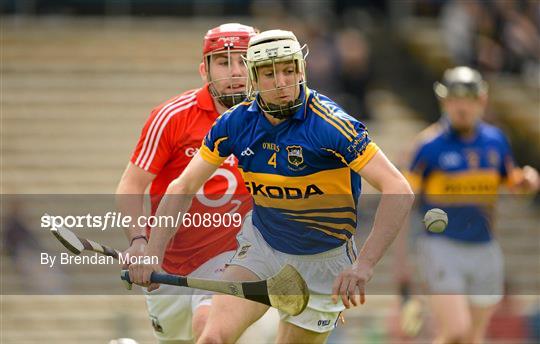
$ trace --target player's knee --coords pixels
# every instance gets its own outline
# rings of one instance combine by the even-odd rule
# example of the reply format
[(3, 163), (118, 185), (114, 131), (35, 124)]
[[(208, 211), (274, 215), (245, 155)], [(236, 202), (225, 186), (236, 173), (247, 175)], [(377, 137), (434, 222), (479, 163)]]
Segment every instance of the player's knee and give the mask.
[(470, 329), (466, 342), (472, 344), (483, 343), (485, 340), (485, 328), (473, 328), (475, 329)]
[(468, 323), (464, 321), (460, 322), (456, 322), (451, 325), (447, 327), (445, 335), (446, 338), (445, 343), (455, 343), (457, 344), (462, 343), (466, 343), (468, 336), (469, 338), (469, 333), (470, 327)]

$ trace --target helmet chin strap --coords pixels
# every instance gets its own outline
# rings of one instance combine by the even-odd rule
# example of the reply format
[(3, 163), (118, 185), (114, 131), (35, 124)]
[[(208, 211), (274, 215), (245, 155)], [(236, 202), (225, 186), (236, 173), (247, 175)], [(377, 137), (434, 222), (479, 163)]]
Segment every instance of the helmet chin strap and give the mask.
[(292, 117), (297, 110), (300, 105), (302, 105), (303, 102), (300, 97), (293, 101), (289, 101), (286, 105), (278, 105), (270, 103), (265, 102), (261, 97), (262, 105), (267, 109), (262, 108), (267, 114), (277, 119), (286, 119)]
[(301, 90), (299, 96), (293, 101), (289, 101), (284, 105), (280, 105), (267, 102), (259, 95), (257, 98), (257, 101), (262, 110), (269, 115), (277, 119), (286, 119), (292, 117), (296, 112), (302, 105), (306, 99), (305, 90), (304, 88), (305, 80), (300, 83)]
[(247, 96), (247, 94), (243, 92), (242, 93), (228, 94), (218, 94), (220, 93), (214, 91), (212, 85), (210, 88), (211, 93), (215, 100), (216, 100), (221, 104), (228, 109), (242, 102)]
[(222, 94), (216, 91), (212, 83), (210, 83), (210, 92), (214, 99), (218, 100), (220, 104), (221, 104), (228, 109), (240, 103), (247, 97), (247, 93), (244, 92), (231, 94)]
[(238, 93), (236, 94), (226, 95), (222, 95), (218, 97), (217, 98), (220, 103), (227, 108), (230, 108), (240, 103), (247, 97), (247, 93)]

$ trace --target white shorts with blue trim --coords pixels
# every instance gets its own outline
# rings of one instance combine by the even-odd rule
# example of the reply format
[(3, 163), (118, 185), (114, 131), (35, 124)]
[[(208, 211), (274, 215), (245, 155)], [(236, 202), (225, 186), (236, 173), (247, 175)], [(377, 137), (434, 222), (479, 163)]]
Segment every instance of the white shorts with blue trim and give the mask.
[(284, 265), (289, 264), (296, 268), (305, 280), (310, 292), (310, 298), (307, 308), (299, 315), (293, 316), (280, 312), (280, 318), (284, 321), (305, 329), (320, 333), (328, 332), (334, 329), (339, 315), (345, 308), (340, 299), (336, 305), (331, 301), (332, 287), (335, 280), (344, 269), (351, 266), (357, 255), (353, 240), (337, 248), (317, 254), (309, 255), (291, 255), (272, 249), (252, 223), (251, 214), (247, 214), (242, 229), (237, 238), (239, 244), (238, 249), (229, 264), (242, 266), (250, 270), (262, 279), (266, 279), (276, 274)]

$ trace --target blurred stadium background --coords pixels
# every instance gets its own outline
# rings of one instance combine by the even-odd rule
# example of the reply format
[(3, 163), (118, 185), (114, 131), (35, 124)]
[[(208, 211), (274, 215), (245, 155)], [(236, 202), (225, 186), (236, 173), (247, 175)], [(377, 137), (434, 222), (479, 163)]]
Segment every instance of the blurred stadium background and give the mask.
[[(540, 1), (351, 0), (275, 1), (239, 0), (1, 0), (1, 153), (2, 223), (0, 343), (106, 343), (114, 337), (131, 337), (142, 343), (154, 342), (142, 295), (130, 296), (117, 284), (118, 272), (115, 267), (68, 267), (46, 270), (27, 258), (35, 251), (60, 252), (61, 247), (48, 232), (39, 228), (39, 218), (48, 204), (46, 195), (112, 195), (150, 109), (184, 90), (202, 85), (197, 70), (201, 57), (202, 37), (207, 29), (225, 22), (237, 21), (264, 29), (278, 28), (291, 29), (311, 48), (308, 60), (308, 85), (337, 100), (351, 113), (367, 124), (374, 139), (396, 164), (416, 133), (440, 115), (431, 85), (446, 68), (460, 63), (474, 66), (483, 72), (490, 84), (490, 106), (486, 119), (503, 127), (510, 136), (518, 162), (540, 167)], [(490, 325), (488, 335), (490, 343), (538, 343), (540, 339), (540, 219), (538, 198), (502, 197), (496, 227), (506, 258), (509, 293)], [(365, 306), (346, 313), (346, 324), (335, 331), (329, 343), (426, 343), (431, 337), (430, 321), (418, 338), (407, 338), (399, 333), (397, 318), (400, 300), (394, 295), (372, 295)], [(381, 264), (367, 291), (392, 290), (394, 265), (388, 256)], [(125, 247), (125, 237), (118, 231), (88, 234), (117, 248)], [(79, 202), (71, 202), (74, 213), (87, 214)]]

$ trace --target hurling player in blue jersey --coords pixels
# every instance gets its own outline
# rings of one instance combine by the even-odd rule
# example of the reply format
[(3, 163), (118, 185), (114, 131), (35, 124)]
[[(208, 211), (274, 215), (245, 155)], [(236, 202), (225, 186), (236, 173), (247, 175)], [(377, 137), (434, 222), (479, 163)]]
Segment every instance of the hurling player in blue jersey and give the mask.
[[(493, 213), (499, 187), (505, 182), (511, 189), (529, 192), (537, 191), (539, 186), (538, 172), (534, 168), (527, 166), (522, 169), (515, 167), (509, 144), (503, 131), (480, 120), (487, 106), (487, 84), (476, 70), (463, 66), (446, 70), (441, 83), (437, 82), (434, 88), (443, 112), (441, 119), (420, 133), (415, 143), (408, 170), (408, 177), (415, 193), (421, 194), (420, 201), (422, 213), (432, 208), (441, 208), (447, 212), (449, 221), (447, 228), (441, 233), (426, 232), (418, 241), (418, 264), (430, 295), (429, 302), (437, 324), (435, 343), (481, 343), (490, 317), (503, 294), (503, 256), (492, 234)], [(398, 243), (397, 266), (407, 272), (406, 231), (402, 231)], [(410, 277), (401, 275), (402, 282)]]
[[(324, 343), (342, 311), (346, 308), (364, 303), (366, 283), (371, 279), (374, 267), (390, 245), (411, 208), (414, 196), (407, 181), (370, 138), (363, 124), (348, 115), (331, 100), (306, 86), (305, 61), (303, 50), (292, 31), (270, 30), (255, 36), (249, 42), (246, 60), (251, 88), (251, 97), (218, 118), (203, 142), (201, 149), (178, 179), (170, 184), (166, 196), (160, 204), (156, 215), (175, 215), (188, 209), (190, 198), (177, 195), (193, 195), (231, 153), (239, 159), (239, 169), (254, 200), (253, 212), (246, 217), (238, 238), (239, 248), (223, 274), (225, 280), (257, 280), (269, 278), (286, 264), (291, 264), (302, 274), (310, 290), (310, 300), (307, 309), (296, 317), (282, 314), (276, 341), (280, 343)], [(214, 296), (207, 327), (200, 338), (203, 343), (234, 343), (245, 329), (265, 313), (267, 306), (243, 299), (225, 295)], [(357, 206), (361, 188), (361, 177), (381, 191), (382, 196), (370, 236), (358, 254), (353, 241), (357, 223)], [(146, 248), (145, 255), (161, 257), (174, 228), (154, 231)], [(150, 273), (160, 267), (148, 265), (130, 265), (132, 281), (155, 288), (149, 281)]]

